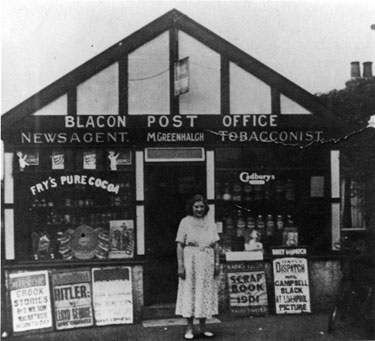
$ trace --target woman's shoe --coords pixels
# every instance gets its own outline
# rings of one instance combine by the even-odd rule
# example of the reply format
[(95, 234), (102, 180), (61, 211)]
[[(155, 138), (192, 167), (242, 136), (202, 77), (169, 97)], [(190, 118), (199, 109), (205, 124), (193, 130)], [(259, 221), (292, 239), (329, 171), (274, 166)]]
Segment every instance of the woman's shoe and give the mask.
[(184, 337), (184, 338), (188, 340), (192, 340), (194, 337), (193, 331), (189, 329), (187, 330), (186, 331)]
[(203, 331), (205, 332), (201, 332), (201, 335), (206, 338), (210, 338), (214, 337), (214, 333), (213, 333), (209, 331)]

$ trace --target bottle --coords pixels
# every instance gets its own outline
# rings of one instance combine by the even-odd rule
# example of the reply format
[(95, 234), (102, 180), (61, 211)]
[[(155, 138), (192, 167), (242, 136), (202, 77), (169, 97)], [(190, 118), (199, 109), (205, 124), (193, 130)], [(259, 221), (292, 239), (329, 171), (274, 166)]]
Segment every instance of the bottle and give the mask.
[(230, 185), (227, 181), (224, 185), (224, 189), (223, 193), (222, 200), (227, 201), (233, 200), (232, 199), (232, 197)]
[(251, 215), (250, 214), (247, 218), (246, 223), (246, 228), (251, 231), (248, 232), (252, 233), (255, 228), (256, 227), (254, 217)]
[(294, 201), (295, 199), (295, 187), (293, 181), (290, 179), (288, 179), (285, 185), (285, 197), (286, 201)]
[(284, 226), (283, 218), (282, 215), (277, 215), (276, 226), (276, 235), (277, 243), (278, 245), (282, 245), (282, 238)]
[(255, 201), (259, 201), (263, 200), (264, 196), (263, 189), (263, 185), (255, 185), (254, 188), (254, 193), (255, 193), (254, 197)]
[(247, 182), (244, 186), (244, 201), (251, 202), (249, 201), (253, 201), (253, 186), (248, 183)]
[(216, 182), (215, 185), (215, 197), (218, 201), (219, 200), (222, 198), (221, 188), (221, 186), (220, 182)]
[(266, 232), (267, 238), (272, 239), (274, 237), (275, 233), (275, 224), (273, 220), (273, 217), (270, 213), (268, 216), (267, 214), (266, 228)]
[(237, 183), (236, 182), (233, 186), (233, 201), (239, 202), (242, 201), (242, 191), (241, 184)]
[(244, 232), (246, 227), (246, 223), (245, 218), (243, 214), (242, 210), (238, 210), (237, 213), (237, 237), (242, 237), (244, 236)]
[(228, 236), (233, 237), (235, 234), (234, 223), (232, 217), (228, 216), (229, 217), (224, 218), (225, 224), (226, 232)]
[(265, 238), (265, 224), (262, 215), (258, 215), (256, 222), (256, 230), (260, 233), (261, 237), (261, 240), (264, 240)]
[(268, 201), (271, 200), (272, 193), (271, 192), (271, 187), (270, 183), (266, 183), (264, 186), (264, 200)]
[(284, 183), (280, 180), (276, 182), (276, 200), (280, 201), (284, 200), (285, 196), (285, 190)]

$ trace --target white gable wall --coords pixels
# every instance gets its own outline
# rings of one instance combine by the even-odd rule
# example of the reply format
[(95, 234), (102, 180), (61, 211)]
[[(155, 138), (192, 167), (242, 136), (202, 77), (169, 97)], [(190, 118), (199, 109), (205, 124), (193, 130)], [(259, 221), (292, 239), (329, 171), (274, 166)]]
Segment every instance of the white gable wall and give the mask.
[(186, 115), (191, 114), (195, 115), (214, 114), (220, 114), (220, 55), (185, 33), (179, 31), (179, 60), (189, 56), (189, 92), (179, 96), (180, 102), (180, 115)]
[(230, 114), (271, 114), (271, 88), (265, 83), (244, 70), (233, 63), (230, 63)]
[(37, 116), (52, 116), (67, 115), (67, 95), (63, 95), (55, 100), (49, 104), (43, 107), (39, 110), (32, 115)]
[(281, 114), (312, 114), (311, 112), (301, 106), (297, 103), (293, 101), (289, 98), (288, 97), (281, 94), (280, 96), (280, 100)]
[(167, 31), (158, 37), (139, 48), (130, 54), (128, 60), (128, 91), (129, 115), (165, 115), (169, 114), (169, 108), (170, 104), (169, 97), (170, 92), (169, 79), (169, 35)]
[(77, 115), (118, 115), (118, 63), (115, 63), (92, 77), (77, 87)]
[[(129, 115), (170, 115), (169, 52), (169, 32), (167, 31), (128, 55), (128, 103)], [(189, 57), (189, 92), (179, 96), (181, 115), (220, 115), (220, 68), (221, 64), (220, 55), (184, 32), (179, 31), (179, 59)], [(117, 115), (119, 111), (119, 63), (114, 63), (84, 82), (77, 86), (77, 115)], [(271, 114), (271, 87), (230, 61), (230, 114)], [(33, 115), (67, 115), (67, 95), (64, 95), (38, 111)], [(312, 114), (310, 112), (281, 93), (280, 98), (281, 114)]]

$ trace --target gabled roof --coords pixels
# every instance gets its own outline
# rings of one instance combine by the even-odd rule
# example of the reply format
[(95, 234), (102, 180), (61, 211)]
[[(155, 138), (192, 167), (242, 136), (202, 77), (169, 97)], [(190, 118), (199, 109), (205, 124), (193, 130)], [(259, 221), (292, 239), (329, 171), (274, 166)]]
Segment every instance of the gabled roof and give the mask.
[(145, 26), (70, 72), (38, 92), (7, 112), (2, 117), (2, 129), (9, 127), (63, 95), (70, 90), (128, 54), (169, 29), (174, 29), (183, 31), (242, 68), (300, 105), (326, 121), (334, 123), (336, 128), (340, 125), (336, 115), (326, 107), (313, 95), (238, 48), (177, 10), (173, 9)]

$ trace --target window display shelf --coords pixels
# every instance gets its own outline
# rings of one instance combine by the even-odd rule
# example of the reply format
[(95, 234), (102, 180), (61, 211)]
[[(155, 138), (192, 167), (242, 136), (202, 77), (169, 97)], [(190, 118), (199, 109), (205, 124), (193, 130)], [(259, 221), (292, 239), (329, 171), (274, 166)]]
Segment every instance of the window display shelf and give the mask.
[(114, 266), (133, 265), (140, 265), (144, 264), (146, 260), (144, 256), (138, 256), (132, 259), (109, 259), (97, 260), (99, 259), (81, 260), (73, 259), (68, 261), (60, 259), (41, 260), (37, 262), (29, 260), (25, 261), (4, 260), (3, 265), (4, 270), (23, 270), (52, 268), (57, 269), (69, 267), (69, 269), (73, 268), (88, 267)]

